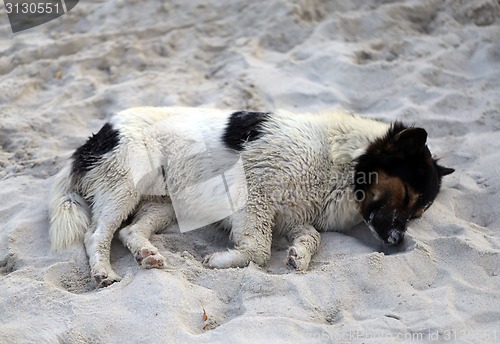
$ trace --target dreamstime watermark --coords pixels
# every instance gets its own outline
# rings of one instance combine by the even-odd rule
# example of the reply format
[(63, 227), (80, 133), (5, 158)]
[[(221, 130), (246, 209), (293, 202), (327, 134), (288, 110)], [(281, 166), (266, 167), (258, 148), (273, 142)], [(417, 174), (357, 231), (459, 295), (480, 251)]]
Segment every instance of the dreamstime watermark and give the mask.
[[(224, 219), (241, 210), (248, 204), (248, 186), (243, 157), (238, 151), (229, 149), (220, 143), (218, 138), (209, 133), (200, 125), (193, 125), (188, 128), (173, 121), (164, 120), (154, 124), (142, 131), (142, 135), (147, 138), (142, 145), (127, 145), (127, 156), (135, 188), (142, 196), (169, 196), (173, 206), (181, 232), (185, 232), (206, 226)], [(367, 174), (344, 171), (333, 171), (328, 178), (335, 187), (330, 190), (323, 190), (326, 198), (335, 204), (365, 200), (365, 194), (363, 190), (352, 193), (354, 184), (372, 184), (378, 182), (378, 174), (374, 172)], [(307, 202), (311, 188), (311, 177), (300, 176), (290, 182), (288, 188), (267, 184), (267, 179), (261, 182), (266, 185), (266, 202), (284, 206), (300, 206), (299, 202)], [(269, 179), (275, 178), (270, 168)], [(192, 214), (200, 214), (199, 218)], [(261, 177), (266, 179), (266, 173)]]
[[(218, 221), (222, 220), (244, 208), (248, 197), (248, 193), (243, 161), (239, 152), (228, 149), (220, 145), (217, 138), (213, 138), (202, 126), (193, 125), (188, 128), (184, 126), (177, 126), (175, 122), (166, 120), (155, 124), (144, 130), (141, 134), (152, 139), (139, 146), (129, 146), (127, 156), (133, 180), (137, 191), (144, 196), (163, 196), (168, 193), (175, 212), (178, 224), (182, 233), (206, 226)], [(192, 214), (200, 214), (199, 218)]]
[(396, 340), (404, 342), (448, 342), (452, 343), (458, 340), (463, 340), (480, 343), (497, 343), (500, 338), (500, 333), (496, 330), (474, 330), (440, 329), (434, 329), (417, 332), (394, 332), (390, 333), (386, 332), (355, 330), (357, 331), (329, 332), (315, 333), (312, 337), (316, 340), (334, 342), (338, 344), (350, 344), (357, 343), (361, 341), (372, 340), (379, 340), (382, 342), (385, 340)]
[(57, 18), (67, 13), (78, 4), (79, 0), (4, 0), (4, 7), (7, 13), (13, 33), (19, 32), (24, 30), (29, 29), (48, 22)]

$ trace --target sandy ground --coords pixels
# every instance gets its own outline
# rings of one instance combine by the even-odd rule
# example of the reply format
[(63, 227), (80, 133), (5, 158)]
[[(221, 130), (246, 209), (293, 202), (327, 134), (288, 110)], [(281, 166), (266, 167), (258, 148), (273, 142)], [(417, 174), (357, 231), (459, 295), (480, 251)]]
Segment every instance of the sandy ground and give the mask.
[[(4, 11), (0, 7), (0, 343), (207, 343), (216, 342), (323, 343), (491, 343), (500, 342), (500, 181), (500, 6), (497, 0), (433, 0), (381, 1), (343, 0), (247, 1), (243, 0), (191, 1), (85, 0), (64, 17), (13, 36)], [(67, 157), (114, 113), (133, 105), (177, 105), (267, 110), (278, 108), (306, 111), (342, 106), (370, 117), (389, 121), (399, 119), (428, 129), (430, 150), (456, 172), (444, 180), (441, 194), (421, 220), (411, 222), (406, 242), (399, 250), (389, 250), (374, 239), (363, 224), (349, 234), (323, 233), (321, 246), (307, 273), (293, 273), (284, 268), (285, 244), (277, 240), (269, 266), (207, 271), (199, 263), (203, 255), (228, 247), (227, 236), (211, 229), (180, 234), (174, 226), (152, 239), (170, 261), (172, 270), (141, 271), (128, 251), (116, 242), (112, 249), (112, 265), (125, 279), (103, 290), (95, 290), (82, 244), (60, 254), (51, 252), (48, 238), (47, 193), (53, 175), (60, 169)]]

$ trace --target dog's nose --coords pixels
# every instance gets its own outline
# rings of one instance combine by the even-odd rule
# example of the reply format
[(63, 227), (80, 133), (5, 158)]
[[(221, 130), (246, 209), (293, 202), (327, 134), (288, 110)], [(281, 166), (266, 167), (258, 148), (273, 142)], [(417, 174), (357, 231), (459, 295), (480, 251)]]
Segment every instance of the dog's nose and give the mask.
[(394, 229), (390, 231), (389, 236), (387, 242), (393, 245), (397, 245), (401, 243), (403, 241), (404, 237), (404, 232), (399, 231), (395, 229)]

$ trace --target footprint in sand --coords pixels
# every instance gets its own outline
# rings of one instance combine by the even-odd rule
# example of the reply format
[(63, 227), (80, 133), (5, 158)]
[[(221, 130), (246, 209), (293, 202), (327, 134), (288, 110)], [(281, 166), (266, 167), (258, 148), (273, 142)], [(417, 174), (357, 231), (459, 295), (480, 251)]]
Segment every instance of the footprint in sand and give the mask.
[(62, 289), (75, 294), (79, 294), (91, 292), (95, 290), (95, 284), (91, 278), (89, 268), (82, 264), (81, 266), (70, 262), (61, 262), (52, 265), (45, 271), (44, 280), (60, 289)]

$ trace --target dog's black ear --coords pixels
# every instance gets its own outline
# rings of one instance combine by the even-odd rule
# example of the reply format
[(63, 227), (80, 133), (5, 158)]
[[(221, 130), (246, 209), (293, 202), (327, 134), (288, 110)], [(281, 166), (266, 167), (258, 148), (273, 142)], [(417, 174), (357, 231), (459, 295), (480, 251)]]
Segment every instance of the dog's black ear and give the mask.
[(440, 176), (445, 176), (450, 174), (454, 172), (455, 170), (452, 168), (448, 168), (443, 166), (437, 165), (438, 172)]
[(408, 128), (403, 130), (396, 135), (394, 139), (394, 144), (396, 149), (401, 152), (411, 155), (419, 153), (425, 148), (426, 144), (427, 137), (427, 133), (424, 129), (420, 128)]

